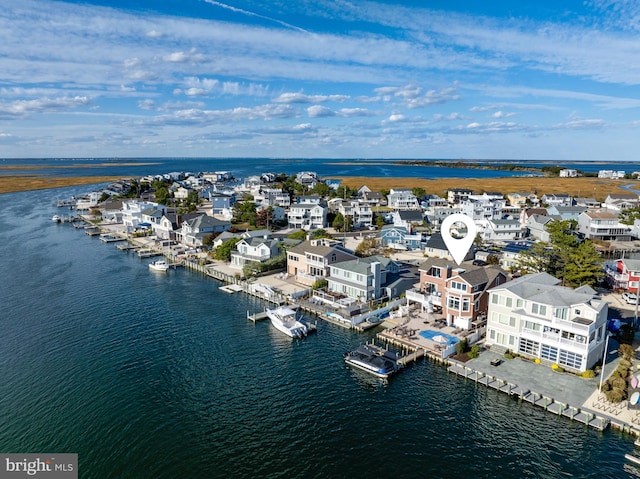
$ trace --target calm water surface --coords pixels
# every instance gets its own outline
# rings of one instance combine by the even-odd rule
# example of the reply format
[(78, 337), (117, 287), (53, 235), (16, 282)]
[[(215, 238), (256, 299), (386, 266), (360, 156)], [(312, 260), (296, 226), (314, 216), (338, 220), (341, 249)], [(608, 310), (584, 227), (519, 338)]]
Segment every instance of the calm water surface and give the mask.
[(81, 478), (203, 478), (428, 477), (545, 478), (568, 477), (607, 478), (636, 477), (633, 470), (625, 469), (624, 453), (633, 451), (633, 440), (614, 431), (600, 433), (446, 373), (444, 368), (424, 360), (403, 371), (386, 384), (345, 367), (341, 354), (369, 338), (322, 322), (317, 334), (293, 343), (264, 322), (253, 325), (245, 314), (263, 309), (266, 304), (241, 295), (230, 296), (218, 291), (219, 282), (182, 269), (164, 275), (149, 272), (147, 262), (66, 225), (53, 224), (51, 200), (87, 191), (72, 189), (0, 195), (0, 300), (0, 452), (78, 452)]

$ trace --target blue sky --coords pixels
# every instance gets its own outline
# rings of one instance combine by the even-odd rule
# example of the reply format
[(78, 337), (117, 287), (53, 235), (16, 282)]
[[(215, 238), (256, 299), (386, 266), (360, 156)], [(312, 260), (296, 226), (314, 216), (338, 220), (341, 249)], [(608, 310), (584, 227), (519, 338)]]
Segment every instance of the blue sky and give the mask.
[(421, 1), (227, 0), (98, 0), (58, 2), (39, 0), (0, 0), (0, 157), (148, 157), (152, 156), (422, 158), (593, 160), (640, 160), (640, 2), (633, 0), (541, 1)]

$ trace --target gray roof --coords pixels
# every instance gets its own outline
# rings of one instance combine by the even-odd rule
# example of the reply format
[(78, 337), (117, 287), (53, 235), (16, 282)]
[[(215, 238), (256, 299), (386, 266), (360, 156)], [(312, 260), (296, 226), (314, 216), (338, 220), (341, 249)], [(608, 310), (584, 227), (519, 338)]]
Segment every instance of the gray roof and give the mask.
[(444, 250), (449, 251), (440, 233), (433, 233), (427, 242), (424, 248), (431, 248), (440, 250)]
[(337, 263), (331, 266), (341, 269), (363, 274), (366, 275), (370, 273), (371, 269), (371, 264), (377, 262), (381, 263), (381, 269), (385, 269), (389, 264), (393, 262), (391, 259), (377, 255), (364, 258), (360, 258), (353, 260), (344, 261)]
[(624, 258), (619, 261), (622, 261), (628, 270), (633, 271), (640, 271), (640, 259), (632, 259)]
[(348, 250), (340, 245), (329, 246), (325, 244), (312, 244), (312, 241), (307, 240), (289, 249), (288, 251), (297, 254), (304, 254), (308, 253), (324, 257), (326, 257), (330, 254), (335, 251), (339, 251), (345, 254), (350, 254), (355, 257), (352, 252)]
[(399, 210), (398, 213), (400, 218), (404, 221), (422, 222), (424, 219), (421, 211), (417, 210)]
[(596, 298), (595, 292), (590, 288), (583, 288), (573, 289), (566, 287), (560, 285), (560, 280), (542, 271), (541, 273), (529, 274), (508, 282), (492, 290), (508, 290), (523, 299), (555, 306), (569, 306), (586, 303), (591, 305), (591, 300)]

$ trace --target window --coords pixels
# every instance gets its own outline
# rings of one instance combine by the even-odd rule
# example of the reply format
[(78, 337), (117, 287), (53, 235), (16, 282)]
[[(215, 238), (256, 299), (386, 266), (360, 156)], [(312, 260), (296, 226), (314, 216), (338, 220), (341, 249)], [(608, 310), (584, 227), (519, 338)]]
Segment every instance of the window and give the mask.
[(508, 315), (495, 312), (492, 313), (492, 318), (493, 322), (497, 322), (501, 324), (507, 325), (511, 327), (515, 327), (516, 322), (516, 318), (512, 316), (508, 316)]
[(510, 308), (512, 308), (512, 307), (513, 301), (512, 303), (512, 298), (508, 297), (507, 296), (505, 303), (506, 306)]
[(431, 267), (427, 273), (427, 275), (439, 278), (441, 277), (441, 272), (440, 268), (435, 267)]
[(517, 299), (516, 300), (516, 307), (518, 308), (522, 308), (524, 305), (524, 300), (523, 300), (519, 298)]
[(546, 305), (541, 304), (537, 303), (532, 303), (532, 313), (538, 315), (542, 316), (546, 316)]
[(470, 302), (469, 298), (463, 298), (462, 301), (462, 310), (463, 312), (467, 312), (470, 311)]
[(500, 298), (500, 296), (496, 294), (493, 294), (491, 300), (493, 305), (494, 304), (499, 304)]
[(524, 324), (524, 328), (527, 329), (535, 331), (540, 331), (541, 327), (541, 325), (537, 323), (530, 321), (526, 320)]
[(554, 311), (554, 316), (557, 318), (565, 320), (567, 319), (568, 312), (568, 308), (555, 308)]
[(560, 353), (558, 363), (563, 366), (578, 370), (581, 369), (583, 357), (582, 355), (568, 351), (560, 350)]
[(448, 302), (447, 304), (449, 309), (460, 310), (460, 298), (458, 297), (450, 297), (452, 296), (448, 297)]
[(466, 284), (458, 282), (453, 281), (451, 284), (451, 288), (456, 290), (465, 291), (467, 290), (467, 288)]

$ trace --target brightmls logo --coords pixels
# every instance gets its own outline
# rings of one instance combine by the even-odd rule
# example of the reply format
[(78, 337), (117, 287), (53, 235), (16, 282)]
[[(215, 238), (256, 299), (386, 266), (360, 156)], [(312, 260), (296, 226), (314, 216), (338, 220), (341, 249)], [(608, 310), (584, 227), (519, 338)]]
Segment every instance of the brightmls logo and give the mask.
[(78, 479), (78, 461), (77, 454), (1, 454), (0, 471), (0, 479), (20, 478), (31, 477), (50, 479)]

